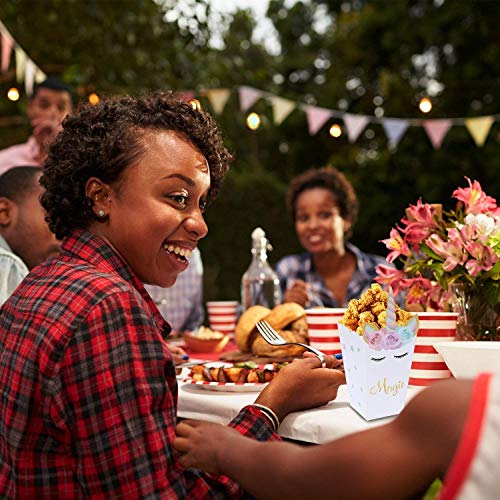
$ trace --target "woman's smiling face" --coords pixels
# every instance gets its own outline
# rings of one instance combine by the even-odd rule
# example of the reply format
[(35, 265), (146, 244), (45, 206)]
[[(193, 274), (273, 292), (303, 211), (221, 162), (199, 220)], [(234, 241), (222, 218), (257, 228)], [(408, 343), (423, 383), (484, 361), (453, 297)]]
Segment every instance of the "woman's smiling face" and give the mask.
[(174, 284), (179, 273), (185, 270), (188, 265), (186, 258), (208, 231), (203, 214), (210, 185), (210, 172), (206, 159), (196, 147), (183, 135), (173, 131), (144, 131), (142, 139), (144, 150), (135, 163), (126, 169), (120, 179), (110, 187), (109, 196), (101, 200), (107, 217), (105, 221), (93, 224), (91, 230), (103, 238), (121, 254), (138, 277), (145, 283), (168, 287)]
[(349, 229), (350, 224), (345, 220), (341, 216), (333, 194), (330, 190), (322, 187), (317, 187), (304, 190), (297, 197), (295, 203), (295, 226), (298, 237), (303, 247), (312, 254), (318, 254), (325, 253), (332, 250), (343, 250), (344, 244), (344, 233)]

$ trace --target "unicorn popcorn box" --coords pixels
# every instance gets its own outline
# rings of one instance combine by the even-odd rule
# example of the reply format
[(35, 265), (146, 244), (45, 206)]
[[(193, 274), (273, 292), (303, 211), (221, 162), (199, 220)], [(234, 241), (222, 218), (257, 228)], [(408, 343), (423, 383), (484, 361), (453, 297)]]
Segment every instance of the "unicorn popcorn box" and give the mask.
[(359, 299), (351, 299), (343, 318), (339, 323), (339, 333), (350, 403), (351, 407), (367, 420), (371, 420), (397, 414), (403, 409), (406, 398), (410, 370), (418, 327), (418, 318), (397, 306), (391, 288), (387, 293), (377, 284), (373, 284)]

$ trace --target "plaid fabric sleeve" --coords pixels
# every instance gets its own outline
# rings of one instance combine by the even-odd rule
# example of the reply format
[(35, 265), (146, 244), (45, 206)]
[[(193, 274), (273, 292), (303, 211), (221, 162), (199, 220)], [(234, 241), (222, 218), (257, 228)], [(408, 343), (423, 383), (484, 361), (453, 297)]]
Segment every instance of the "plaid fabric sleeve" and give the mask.
[(229, 498), (239, 494), (237, 486), (226, 478), (212, 478), (199, 472), (182, 469), (177, 460), (177, 452), (173, 449), (176, 389), (175, 368), (160, 333), (144, 309), (140, 298), (132, 294), (114, 293), (106, 296), (92, 311), (75, 334), (67, 350), (61, 370), (61, 392), (55, 396), (51, 411), (51, 417), (57, 428), (70, 421), (73, 453), (76, 457), (75, 474), (85, 496), (96, 498), (115, 497), (146, 498)]

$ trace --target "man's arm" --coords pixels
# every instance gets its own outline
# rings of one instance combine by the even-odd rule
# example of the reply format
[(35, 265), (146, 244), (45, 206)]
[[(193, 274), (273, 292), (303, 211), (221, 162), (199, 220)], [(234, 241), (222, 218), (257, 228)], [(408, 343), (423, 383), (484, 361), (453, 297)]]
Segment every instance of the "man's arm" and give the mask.
[(457, 447), (468, 410), (472, 383), (467, 381), (452, 381), (433, 385), (415, 397), (401, 414), (388, 424), (343, 438), (321, 446), (303, 448), (287, 443), (259, 443), (243, 438), (233, 431), (215, 424), (179, 423), (175, 446), (184, 454), (180, 462), (187, 466), (196, 466), (232, 477), (257, 498), (323, 499), (326, 494), (345, 499), (407, 499), (422, 491), (437, 477), (443, 476), (449, 465)]

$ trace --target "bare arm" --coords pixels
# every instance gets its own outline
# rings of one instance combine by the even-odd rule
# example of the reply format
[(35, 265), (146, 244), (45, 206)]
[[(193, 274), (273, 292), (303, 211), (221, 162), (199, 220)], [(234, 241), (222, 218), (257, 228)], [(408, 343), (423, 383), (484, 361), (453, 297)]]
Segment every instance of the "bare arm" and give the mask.
[(173, 444), (184, 454), (181, 460), (183, 465), (206, 468), (213, 472), (226, 474), (236, 480), (248, 491), (259, 498), (324, 498), (326, 490), (341, 498), (365, 499), (408, 498), (424, 490), (436, 477), (443, 476), (449, 465), (458, 444), (467, 413), (472, 384), (464, 380), (436, 384), (415, 397), (405, 410), (393, 421), (377, 428), (354, 434), (322, 446), (303, 448), (287, 443), (260, 443), (241, 437), (237, 432), (215, 424), (185, 423), (178, 426), (178, 437)]

